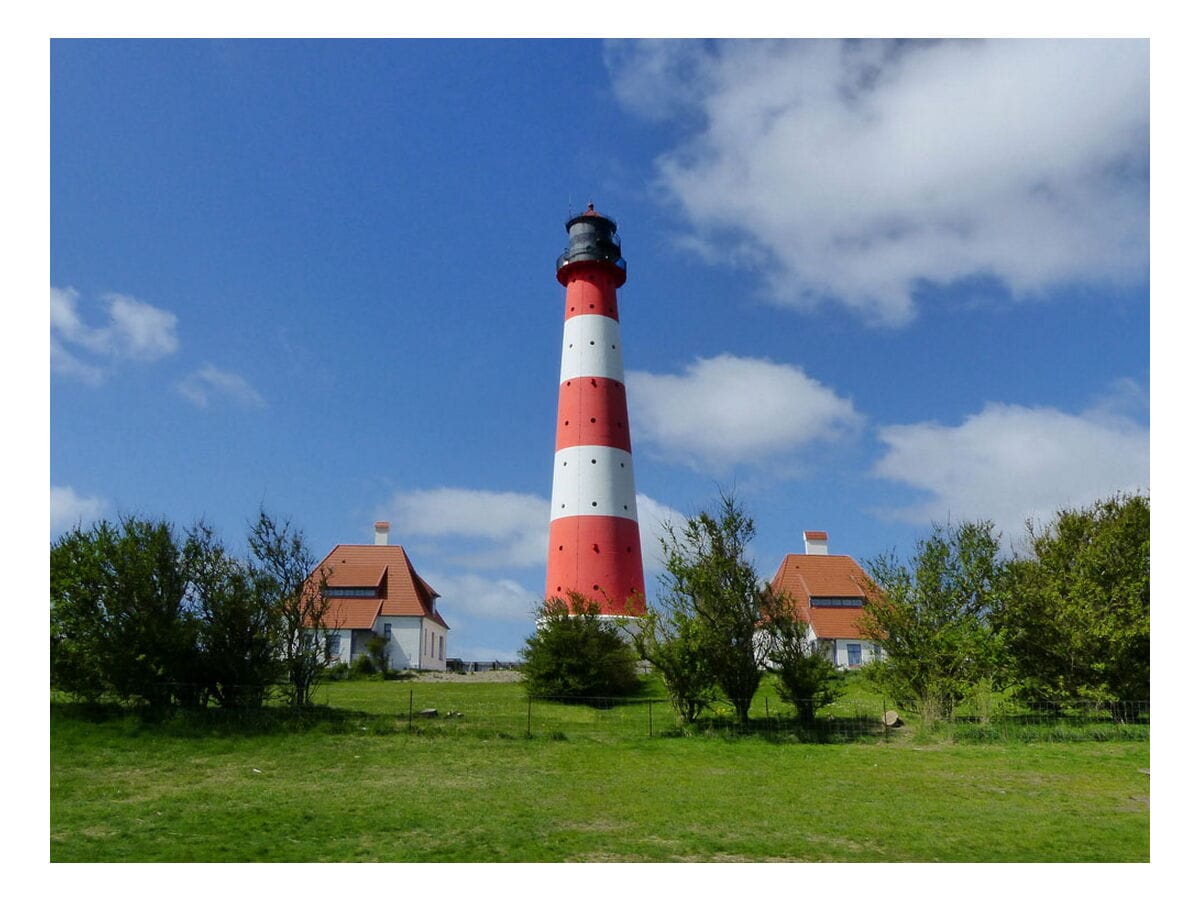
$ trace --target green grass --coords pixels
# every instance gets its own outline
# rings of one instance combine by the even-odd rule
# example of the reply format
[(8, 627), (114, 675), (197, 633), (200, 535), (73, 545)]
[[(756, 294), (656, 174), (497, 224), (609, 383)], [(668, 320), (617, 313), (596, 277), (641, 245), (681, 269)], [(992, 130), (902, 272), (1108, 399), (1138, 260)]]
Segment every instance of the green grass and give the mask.
[[(51, 708), (51, 859), (55, 861), (826, 861), (1146, 861), (1149, 850), (1149, 742), (1009, 743), (994, 744), (883, 742), (808, 745), (779, 738), (710, 736), (647, 739), (643, 719), (595, 719), (620, 711), (579, 707), (547, 707), (532, 740), (524, 737), (528, 709), (516, 684), (345, 682), (325, 686), (320, 700), (343, 712), (294, 730), (212, 717), (149, 724), (125, 715), (97, 720), (60, 704)], [(416, 706), (464, 710), (463, 720), (420, 721), (418, 732), (406, 730), (410, 689)], [(473, 722), (471, 709), (512, 709), (500, 724)]]

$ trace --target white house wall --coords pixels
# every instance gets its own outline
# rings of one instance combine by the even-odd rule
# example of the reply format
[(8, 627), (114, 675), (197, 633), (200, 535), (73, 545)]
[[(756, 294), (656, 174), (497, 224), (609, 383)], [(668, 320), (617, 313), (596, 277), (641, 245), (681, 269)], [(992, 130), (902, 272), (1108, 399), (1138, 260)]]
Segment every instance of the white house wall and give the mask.
[(394, 670), (419, 669), (445, 671), (446, 664), (447, 629), (431, 620), (412, 616), (380, 616), (376, 620), (374, 629), (339, 629), (326, 632), (327, 636), (340, 635), (340, 652), (329, 659), (330, 664), (341, 662), (351, 663), (354, 658), (366, 652), (366, 642), (371, 634), (385, 635), (387, 623), (391, 625), (391, 640), (388, 646), (389, 665)]
[[(381, 616), (376, 619), (375, 632), (381, 634), (385, 633), (385, 625), (392, 624), (392, 635), (389, 647), (390, 665), (395, 669), (445, 670), (445, 646), (446, 629), (429, 619), (407, 616)], [(431, 635), (433, 639), (431, 653)]]
[(832, 641), (833, 647), (833, 660), (836, 666), (843, 669), (850, 668), (849, 644), (858, 644), (861, 648), (861, 666), (883, 657), (882, 650), (873, 642), (861, 639), (836, 639)]
[(350, 629), (337, 629), (326, 632), (327, 640), (336, 635), (339, 639), (339, 648), (337, 653), (331, 654), (329, 661), (330, 665), (340, 662), (350, 663), (353, 647), (353, 631)]

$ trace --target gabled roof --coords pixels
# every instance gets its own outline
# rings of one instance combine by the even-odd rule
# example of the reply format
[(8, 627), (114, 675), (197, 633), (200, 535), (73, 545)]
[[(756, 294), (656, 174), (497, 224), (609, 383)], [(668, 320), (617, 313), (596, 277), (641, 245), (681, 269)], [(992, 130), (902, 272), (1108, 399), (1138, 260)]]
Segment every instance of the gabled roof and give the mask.
[[(444, 627), (449, 627), (436, 610), (434, 601), (439, 595), (416, 572), (401, 545), (375, 545), (339, 544), (327, 555), (310, 576), (310, 581), (319, 581), (321, 572), (326, 572), (326, 586), (378, 588), (378, 598), (331, 598), (331, 602), (352, 600), (364, 607), (372, 602), (378, 605), (375, 616), (414, 616), (428, 618)], [(349, 615), (352, 606), (343, 602), (336, 605)], [(340, 627), (372, 627), (368, 625)], [(361, 612), (355, 607), (355, 616)]]
[(812, 598), (838, 598), (851, 597), (866, 600), (870, 581), (865, 572), (852, 557), (841, 555), (807, 554), (789, 554), (784, 559), (771, 583), (772, 589), (777, 593), (787, 593), (795, 601), (799, 617), (810, 624), (818, 638), (866, 638), (858, 626), (864, 612), (861, 607), (812, 607)]

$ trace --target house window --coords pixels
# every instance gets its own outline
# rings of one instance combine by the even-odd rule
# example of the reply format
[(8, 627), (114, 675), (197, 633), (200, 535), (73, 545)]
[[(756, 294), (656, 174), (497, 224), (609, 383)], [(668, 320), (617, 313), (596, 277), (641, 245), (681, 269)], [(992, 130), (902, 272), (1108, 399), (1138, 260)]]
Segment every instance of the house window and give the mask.
[(444, 649), (444, 636), (438, 636), (439, 656), (439, 660), (445, 660)]
[(392, 623), (384, 623), (384, 635), (389, 642), (392, 638)]
[(858, 643), (847, 643), (847, 650), (848, 666), (856, 667), (862, 665), (862, 645)]
[(372, 587), (337, 587), (331, 588), (327, 587), (324, 592), (324, 597), (337, 598), (372, 598), (376, 596), (376, 588)]
[(811, 597), (811, 607), (848, 607), (859, 608), (863, 606), (863, 599), (860, 597)]
[(341, 634), (337, 632), (332, 632), (327, 637), (327, 655), (331, 657), (340, 657), (341, 649)]

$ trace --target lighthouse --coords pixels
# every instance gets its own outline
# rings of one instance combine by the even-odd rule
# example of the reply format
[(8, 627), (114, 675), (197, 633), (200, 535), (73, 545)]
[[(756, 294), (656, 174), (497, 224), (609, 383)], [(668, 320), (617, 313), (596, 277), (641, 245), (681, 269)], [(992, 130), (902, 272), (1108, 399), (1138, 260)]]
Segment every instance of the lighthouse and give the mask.
[(644, 615), (645, 591), (620, 336), (617, 291), (627, 280), (615, 221), (599, 213), (589, 203), (587, 211), (566, 221), (569, 244), (557, 261), (557, 280), (566, 288), (545, 598), (563, 598), (575, 592), (598, 604), (602, 616)]

